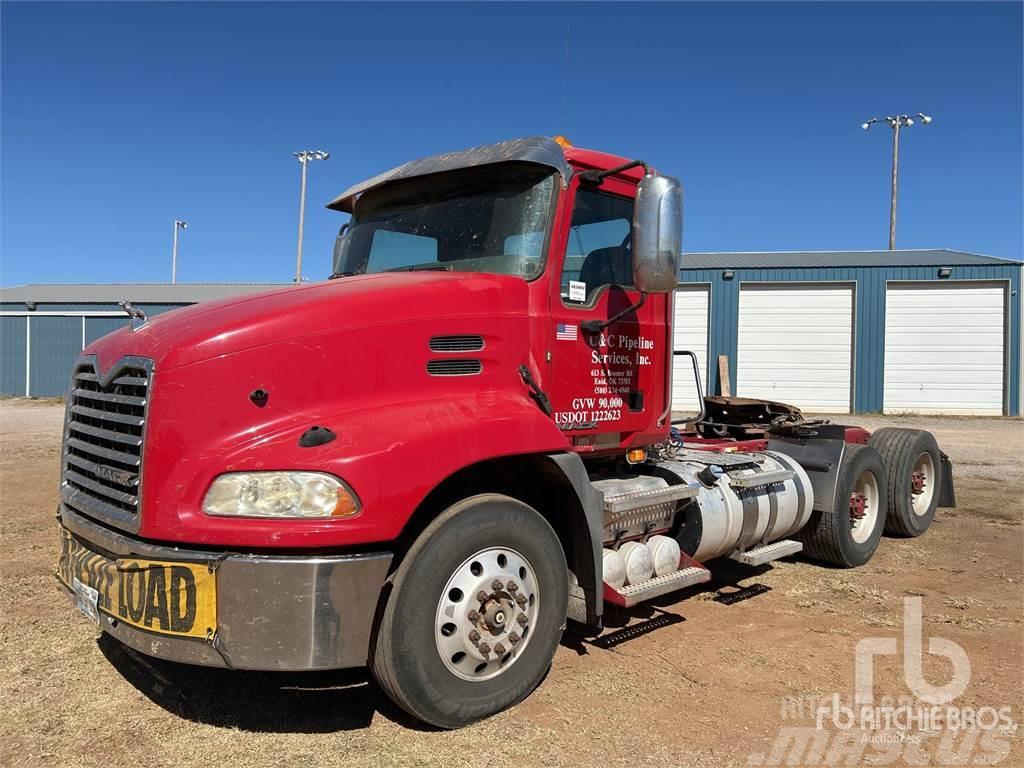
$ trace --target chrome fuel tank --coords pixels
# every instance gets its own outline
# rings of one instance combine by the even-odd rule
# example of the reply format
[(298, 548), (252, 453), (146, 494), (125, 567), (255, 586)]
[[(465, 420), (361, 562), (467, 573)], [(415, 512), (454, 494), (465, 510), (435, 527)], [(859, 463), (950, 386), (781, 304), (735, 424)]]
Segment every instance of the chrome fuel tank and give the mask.
[(699, 485), (700, 491), (683, 513), (677, 537), (683, 550), (700, 562), (789, 537), (806, 524), (810, 517), (813, 505), (813, 491), (807, 473), (791, 458), (777, 452), (729, 453), (682, 449), (673, 460), (657, 462), (660, 471), (676, 475), (683, 483)]

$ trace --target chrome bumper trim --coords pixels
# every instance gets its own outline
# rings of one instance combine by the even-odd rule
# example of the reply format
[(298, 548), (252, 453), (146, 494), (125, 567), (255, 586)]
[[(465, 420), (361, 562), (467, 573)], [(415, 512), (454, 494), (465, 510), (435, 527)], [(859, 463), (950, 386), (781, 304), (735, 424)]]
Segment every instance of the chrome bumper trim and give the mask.
[(212, 642), (147, 632), (101, 614), (101, 629), (141, 653), (168, 660), (207, 666), (254, 670), (298, 671), (365, 666), (367, 662), (371, 634), (379, 597), (393, 557), (390, 552), (347, 555), (279, 556), (219, 554), (139, 542), (95, 524), (62, 507), (61, 522), (86, 545), (102, 553), (122, 557), (132, 556), (158, 560), (214, 563), (217, 575), (217, 632)]

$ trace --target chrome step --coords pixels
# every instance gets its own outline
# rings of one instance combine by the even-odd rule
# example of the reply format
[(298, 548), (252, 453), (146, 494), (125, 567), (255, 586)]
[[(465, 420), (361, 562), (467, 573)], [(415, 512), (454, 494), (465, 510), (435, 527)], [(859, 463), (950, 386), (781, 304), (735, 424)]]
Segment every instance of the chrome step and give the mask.
[[(619, 605), (627, 608), (662, 595), (697, 584), (706, 582), (711, 579), (711, 572), (702, 566), (697, 565), (683, 568), (671, 574), (653, 578), (635, 585), (626, 586), (616, 590), (606, 585), (606, 599)], [(614, 596), (608, 595), (608, 589), (613, 592)], [(615, 596), (622, 599), (614, 599)]]
[(747, 565), (758, 566), (802, 551), (803, 546), (802, 542), (791, 540), (782, 540), (743, 552), (737, 551), (728, 556), (729, 558)]
[(604, 509), (606, 513), (617, 514), (688, 498), (694, 498), (699, 492), (699, 487), (682, 484), (612, 496), (604, 496)]
[(789, 470), (778, 470), (776, 471), (766, 472), (757, 474), (740, 476), (728, 476), (729, 483), (732, 487), (746, 489), (759, 487), (784, 482), (793, 478), (795, 473)]

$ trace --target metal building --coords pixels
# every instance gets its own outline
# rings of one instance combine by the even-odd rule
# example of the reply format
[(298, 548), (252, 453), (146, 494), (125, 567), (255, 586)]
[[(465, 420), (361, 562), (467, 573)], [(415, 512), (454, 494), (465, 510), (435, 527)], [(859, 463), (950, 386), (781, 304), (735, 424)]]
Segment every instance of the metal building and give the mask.
[[(947, 250), (685, 254), (676, 300), (675, 346), (697, 354), (704, 392), (721, 392), (717, 358), (727, 356), (732, 394), (791, 402), (811, 412), (936, 412), (956, 414), (1021, 415), (1021, 262)], [(139, 284), (131, 285), (42, 285), (0, 289), (0, 394), (54, 396), (65, 392), (72, 362), (84, 346), (128, 321), (116, 302), (125, 297), (151, 315), (196, 302), (278, 287), (272, 284)], [(673, 398), (675, 410), (692, 410), (696, 404), (690, 361), (678, 356)]]
[[(866, 252), (685, 253), (676, 303), (676, 349), (689, 349), (698, 354), (705, 392), (720, 393), (719, 355), (727, 356), (732, 395), (787, 401), (813, 413), (869, 412), (1021, 415), (1021, 262), (948, 250), (905, 250)], [(690, 364), (678, 358), (674, 408), (691, 411), (695, 402)]]
[(31, 285), (0, 289), (0, 394), (7, 395), (42, 397), (63, 395), (67, 388), (73, 362), (84, 347), (96, 339), (126, 324), (129, 319), (117, 302), (125, 298), (152, 315), (202, 301), (260, 291), (281, 286), (266, 284), (179, 284)]

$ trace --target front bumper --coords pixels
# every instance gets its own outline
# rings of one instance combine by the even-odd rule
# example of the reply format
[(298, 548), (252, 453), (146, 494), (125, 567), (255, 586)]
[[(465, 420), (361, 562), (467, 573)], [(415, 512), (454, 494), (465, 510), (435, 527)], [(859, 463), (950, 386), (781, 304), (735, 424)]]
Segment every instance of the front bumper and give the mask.
[(137, 558), (156, 561), (202, 563), (214, 570), (216, 578), (216, 632), (208, 639), (174, 636), (140, 629), (103, 612), (99, 613), (100, 628), (137, 651), (162, 659), (207, 666), (257, 670), (297, 671), (365, 666), (368, 658), (370, 638), (378, 601), (393, 555), (388, 552), (347, 555), (286, 556), (215, 553), (145, 543), (96, 524), (62, 505), (60, 512), (60, 524), (89, 551), (112, 559)]

